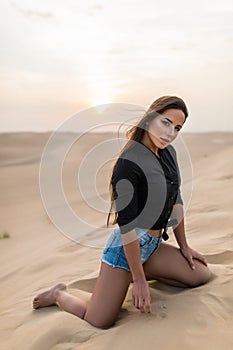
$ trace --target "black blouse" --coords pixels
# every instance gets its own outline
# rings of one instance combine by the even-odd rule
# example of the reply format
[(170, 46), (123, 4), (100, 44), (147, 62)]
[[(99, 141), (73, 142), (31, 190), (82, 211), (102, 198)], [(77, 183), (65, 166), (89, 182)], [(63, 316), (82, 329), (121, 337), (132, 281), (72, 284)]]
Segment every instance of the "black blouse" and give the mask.
[(118, 216), (117, 221), (122, 234), (129, 232), (136, 227), (140, 227), (146, 229), (166, 229), (174, 204), (178, 203), (183, 204), (180, 192), (180, 176), (174, 147), (170, 145), (163, 149), (158, 149), (159, 157), (154, 154), (148, 147), (141, 143), (135, 142), (119, 157), (113, 173), (111, 181), (113, 188), (115, 203)]

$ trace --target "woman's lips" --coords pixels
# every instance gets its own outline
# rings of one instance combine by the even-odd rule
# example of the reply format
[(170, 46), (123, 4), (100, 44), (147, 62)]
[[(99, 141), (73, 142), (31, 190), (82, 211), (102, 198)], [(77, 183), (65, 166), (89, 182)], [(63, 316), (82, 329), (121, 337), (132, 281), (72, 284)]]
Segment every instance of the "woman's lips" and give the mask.
[(162, 138), (159, 139), (161, 140), (163, 144), (167, 144), (171, 142), (170, 141), (166, 139)]

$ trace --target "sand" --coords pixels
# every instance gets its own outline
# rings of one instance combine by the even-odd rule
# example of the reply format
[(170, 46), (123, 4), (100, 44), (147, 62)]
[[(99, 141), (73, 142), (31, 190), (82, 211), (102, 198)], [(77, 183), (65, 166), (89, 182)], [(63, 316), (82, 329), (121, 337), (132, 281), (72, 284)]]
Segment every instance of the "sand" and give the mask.
[[(39, 167), (41, 155), (49, 135), (48, 133), (13, 133), (0, 135), (0, 182), (1, 186), (0, 207), (0, 236), (6, 231), (10, 237), (0, 239), (0, 287), (0, 349), (46, 350), (77, 349), (144, 349), (154, 348), (188, 350), (204, 349), (219, 350), (233, 350), (233, 198), (232, 194), (233, 178), (233, 133), (182, 134), (191, 157), (193, 169), (193, 187), (192, 198), (186, 213), (186, 232), (190, 245), (205, 255), (214, 278), (207, 284), (194, 289), (184, 289), (168, 286), (154, 281), (150, 282), (153, 315), (142, 314), (132, 306), (131, 286), (115, 326), (108, 330), (97, 329), (84, 321), (74, 316), (61, 311), (56, 306), (38, 310), (32, 310), (32, 299), (38, 293), (58, 282), (67, 282), (69, 291), (88, 300), (95, 284), (99, 268), (102, 249), (76, 243), (59, 232), (47, 215), (42, 203), (39, 186)], [(64, 171), (64, 188), (73, 209), (86, 220), (90, 220), (100, 226), (105, 224), (105, 215), (97, 213), (86, 206), (80, 194), (75, 188), (77, 179), (75, 171), (83, 156), (96, 144), (109, 138), (109, 133), (98, 135), (87, 135), (83, 141), (69, 153)], [(108, 179), (111, 167), (109, 162), (97, 178), (99, 192), (103, 198), (108, 199)], [(170, 242), (176, 244), (172, 236)]]

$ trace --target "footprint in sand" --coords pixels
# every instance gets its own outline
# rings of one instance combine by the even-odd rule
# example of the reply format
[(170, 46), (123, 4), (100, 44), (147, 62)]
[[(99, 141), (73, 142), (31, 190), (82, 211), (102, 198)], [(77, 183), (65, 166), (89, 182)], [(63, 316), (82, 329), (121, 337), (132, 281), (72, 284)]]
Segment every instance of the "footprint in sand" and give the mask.
[(167, 309), (167, 308), (164, 301), (166, 300), (162, 298), (163, 299), (158, 300), (158, 301), (155, 306), (155, 310), (154, 311), (156, 318), (161, 319), (163, 319), (167, 317), (168, 316)]

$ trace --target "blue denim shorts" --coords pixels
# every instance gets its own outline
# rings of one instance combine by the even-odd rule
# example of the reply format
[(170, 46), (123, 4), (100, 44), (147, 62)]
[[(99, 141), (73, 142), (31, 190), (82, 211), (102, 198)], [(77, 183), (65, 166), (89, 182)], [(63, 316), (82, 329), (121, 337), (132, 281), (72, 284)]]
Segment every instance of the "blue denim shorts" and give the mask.
[[(101, 260), (111, 266), (121, 268), (130, 271), (130, 267), (129, 266), (125, 255), (121, 235), (119, 227), (113, 231), (110, 236), (103, 251), (102, 259)], [(146, 262), (153, 253), (158, 249), (160, 245), (162, 240), (162, 236), (158, 238), (156, 238), (151, 235), (144, 230), (136, 227), (135, 230), (137, 234), (140, 246), (140, 251), (142, 264)]]

